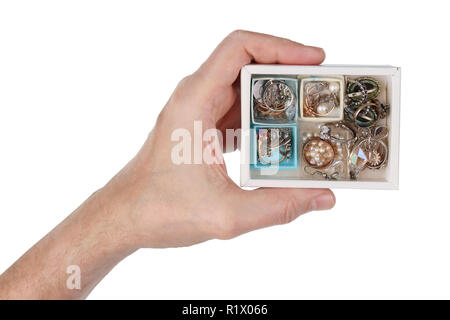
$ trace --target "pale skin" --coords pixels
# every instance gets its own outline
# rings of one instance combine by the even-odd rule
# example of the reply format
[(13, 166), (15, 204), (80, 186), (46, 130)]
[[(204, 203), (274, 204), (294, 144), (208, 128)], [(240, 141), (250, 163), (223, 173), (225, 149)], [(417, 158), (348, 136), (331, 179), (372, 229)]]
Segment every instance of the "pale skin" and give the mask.
[[(0, 299), (84, 299), (110, 270), (122, 260), (140, 248), (163, 248), (188, 246), (212, 239), (230, 239), (250, 231), (274, 225), (289, 223), (300, 215), (309, 211), (331, 209), (335, 203), (335, 197), (329, 189), (283, 189), (260, 188), (256, 190), (242, 190), (229, 178), (224, 164), (174, 164), (171, 160), (171, 151), (174, 144), (171, 140), (171, 133), (178, 128), (185, 128), (192, 132), (194, 120), (202, 120), (203, 129), (216, 128), (223, 131), (228, 128), (240, 128), (240, 103), (236, 83), (241, 67), (249, 63), (316, 65), (325, 59), (324, 51), (320, 48), (303, 45), (286, 39), (244, 31), (235, 31), (225, 38), (201, 67), (194, 73), (181, 81), (160, 114), (156, 124), (136, 156), (115, 176), (34, 246), (0, 276)], [(81, 289), (71, 289), (66, 286), (68, 275), (66, 271), (69, 265), (78, 265), (81, 271)]]

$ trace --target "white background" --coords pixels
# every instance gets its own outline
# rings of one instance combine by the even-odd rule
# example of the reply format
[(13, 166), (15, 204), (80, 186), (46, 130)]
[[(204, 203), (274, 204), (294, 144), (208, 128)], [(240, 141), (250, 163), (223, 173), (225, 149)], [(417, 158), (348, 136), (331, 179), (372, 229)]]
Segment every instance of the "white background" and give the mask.
[[(444, 298), (450, 298), (450, 219), (448, 206), (450, 89), (448, 37), (449, 20), (444, 1), (223, 1), (79, 1), (0, 1), (0, 273), (72, 211), (95, 190), (103, 186), (138, 150), (176, 84), (184, 76), (194, 71), (227, 33), (238, 28), (274, 34), (326, 48), (327, 63), (350, 64), (389, 64), (402, 67), (402, 107), (400, 191), (336, 190), (337, 204), (333, 211), (307, 214), (289, 225), (270, 228), (245, 235), (230, 241), (212, 241), (189, 248), (160, 250), (141, 250), (118, 265), (94, 290), (90, 298)], [(229, 174), (237, 181), (239, 174), (239, 152), (227, 157)]]

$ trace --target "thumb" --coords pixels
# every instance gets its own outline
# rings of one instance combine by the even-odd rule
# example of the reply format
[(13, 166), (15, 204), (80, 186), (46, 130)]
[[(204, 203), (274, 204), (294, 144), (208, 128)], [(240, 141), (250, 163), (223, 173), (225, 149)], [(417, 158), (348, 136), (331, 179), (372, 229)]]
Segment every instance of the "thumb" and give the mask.
[(332, 191), (328, 189), (302, 189), (280, 188), (261, 188), (251, 191), (241, 190), (231, 204), (233, 215), (233, 229), (234, 236), (258, 229), (279, 224), (285, 224), (294, 220), (302, 214), (310, 211), (331, 209), (335, 204), (335, 197)]

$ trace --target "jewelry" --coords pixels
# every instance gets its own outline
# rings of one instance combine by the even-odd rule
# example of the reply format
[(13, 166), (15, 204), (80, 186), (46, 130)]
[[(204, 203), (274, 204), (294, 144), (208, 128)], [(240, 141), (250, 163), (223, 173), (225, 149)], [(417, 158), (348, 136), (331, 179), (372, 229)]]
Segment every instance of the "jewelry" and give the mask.
[[(327, 140), (331, 140), (335, 142), (345, 143), (346, 144), (350, 143), (355, 142), (357, 138), (354, 131), (347, 126), (343, 123), (341, 122), (337, 122), (339, 123), (328, 123), (320, 126), (320, 137), (323, 139)], [(349, 133), (351, 137), (346, 139), (338, 135), (332, 135), (331, 132), (331, 127), (340, 128)]]
[(368, 167), (375, 167), (379, 166), (382, 162), (382, 159), (380, 154), (376, 151), (372, 151), (372, 152), (369, 157), (368, 164), (367, 162)]
[(292, 89), (282, 80), (259, 80), (254, 83), (253, 92), (255, 116), (264, 119), (275, 119), (273, 118), (293, 120), (295, 116), (294, 101), (295, 103), (295, 95)]
[(328, 123), (319, 125), (319, 134), (306, 133), (303, 138), (304, 145), (303, 150), (303, 156), (307, 165), (303, 168), (307, 174), (314, 175), (319, 175), (326, 179), (330, 179), (334, 180), (342, 178), (345, 171), (345, 163), (347, 162), (352, 145), (356, 142), (358, 138), (355, 131), (342, 122), (336, 123)]
[(349, 105), (345, 107), (344, 114), (345, 112), (345, 118), (351, 122), (355, 123), (356, 127), (369, 127), (373, 125), (380, 119), (385, 118), (390, 106), (382, 104), (377, 100), (371, 100), (361, 105), (354, 103)]
[(261, 163), (274, 165), (280, 163), (284, 161), (289, 161), (292, 156), (292, 134), (290, 128), (262, 128), (258, 129), (257, 136), (258, 141), (257, 145), (258, 149), (258, 159)]
[(374, 169), (378, 169), (382, 167), (386, 164), (388, 156), (388, 150), (387, 146), (383, 140), (388, 137), (388, 130), (386, 127), (380, 126), (372, 129), (366, 128), (360, 130), (362, 140), (354, 147), (349, 157), (349, 174), (351, 179), (355, 180), (360, 172), (365, 168)]
[(308, 174), (313, 176), (315, 175), (319, 175), (323, 177), (324, 179), (329, 180), (339, 180), (341, 177), (341, 172), (343, 171), (343, 167), (344, 163), (341, 161), (335, 161), (330, 167), (330, 169), (333, 169), (337, 167), (341, 167), (341, 170), (336, 170), (329, 174), (329, 173), (319, 170), (318, 170), (311, 166), (306, 166), (304, 167), (304, 171)]
[(387, 160), (388, 156), (388, 150), (387, 145), (382, 141), (388, 137), (388, 131), (387, 127), (383, 126), (378, 126), (369, 131), (366, 135), (367, 139), (366, 140), (367, 147), (370, 149), (368, 163), (365, 165), (370, 169), (378, 169), (384, 166)]
[(331, 143), (325, 140), (318, 138), (313, 138), (306, 143), (303, 148), (303, 156), (308, 165), (314, 168), (322, 169), (328, 167), (333, 161), (335, 157), (335, 152), (333, 147)]
[[(365, 101), (366, 101), (368, 94), (366, 89), (359, 81), (353, 80), (348, 80), (349, 86), (348, 84), (347, 91), (347, 99), (351, 101), (350, 103), (356, 106), (360, 105), (361, 104)], [(357, 86), (359, 90), (358, 92), (358, 96), (360, 96), (360, 99), (353, 99), (353, 101), (352, 102), (351, 96), (357, 93), (349, 92), (349, 87), (351, 83), (352, 83)], [(352, 88), (353, 91), (356, 88)], [(350, 98), (349, 96), (350, 94)]]
[(260, 112), (262, 115), (266, 115), (275, 116), (283, 113), (287, 108), (288, 107), (286, 107), (279, 109), (273, 109), (261, 104), (257, 104), (257, 108)]
[(276, 80), (270, 80), (265, 84), (262, 98), (265, 106), (272, 110), (277, 111), (281, 109), (285, 109), (291, 105), (294, 100), (294, 94), (288, 85), (282, 81)]
[(373, 125), (380, 118), (385, 116), (386, 112), (381, 108), (380, 104), (377, 100), (373, 100), (380, 94), (380, 87), (378, 83), (374, 78), (363, 77), (355, 80), (348, 80), (346, 95), (347, 99), (347, 105), (344, 110), (345, 118), (350, 121), (355, 123), (356, 126), (361, 127), (368, 127)]
[[(303, 157), (306, 163), (304, 170), (308, 175), (319, 175), (326, 179), (336, 180), (343, 177), (345, 170), (345, 161), (347, 160), (350, 146), (356, 139), (356, 135), (354, 131), (341, 122), (339, 123), (328, 123), (324, 125), (319, 125), (320, 133), (314, 133), (308, 132), (303, 135)], [(345, 132), (331, 132), (332, 128), (339, 128)], [(344, 154), (344, 149), (346, 150)]]
[(340, 86), (338, 82), (318, 81), (312, 81), (305, 84), (305, 94), (304, 111), (308, 116), (321, 117), (327, 116), (329, 114), (339, 105), (339, 101), (338, 94)]
[[(351, 150), (351, 146), (357, 141), (357, 137), (354, 131), (342, 122), (337, 123), (328, 123), (320, 126), (320, 138), (328, 140), (334, 142), (337, 147), (338, 153), (338, 159), (347, 159), (349, 156), (349, 150)], [(337, 134), (333, 134), (331, 131), (333, 127), (343, 130), (345, 132), (341, 132), (341, 135)], [(343, 146), (345, 146), (345, 155), (342, 149)]]
[(367, 100), (371, 100), (377, 97), (380, 92), (380, 88), (378, 83), (375, 79), (366, 77), (362, 77), (355, 80), (348, 80), (347, 93), (347, 98), (354, 102), (361, 104)]
[(372, 125), (377, 121), (378, 117), (378, 116), (375, 110), (376, 106), (376, 104), (371, 102), (369, 102), (360, 106), (355, 112), (353, 116), (353, 118), (357, 126), (362, 127), (368, 127)]

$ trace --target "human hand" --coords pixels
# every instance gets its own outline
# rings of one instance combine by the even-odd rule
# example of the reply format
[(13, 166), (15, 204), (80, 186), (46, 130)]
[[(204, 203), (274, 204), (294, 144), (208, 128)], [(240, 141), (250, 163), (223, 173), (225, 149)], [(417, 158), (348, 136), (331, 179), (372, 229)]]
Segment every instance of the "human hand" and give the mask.
[[(290, 189), (262, 188), (250, 191), (242, 190), (228, 177), (224, 163), (174, 164), (171, 151), (177, 143), (170, 140), (174, 131), (181, 128), (188, 130), (193, 141), (197, 138), (202, 139), (205, 130), (216, 128), (222, 132), (240, 127), (240, 101), (238, 93), (238, 78), (241, 67), (253, 61), (260, 63), (301, 64), (320, 64), (325, 57), (322, 49), (303, 45), (292, 41), (267, 35), (243, 31), (235, 31), (225, 38), (208, 59), (196, 72), (181, 81), (159, 116), (156, 125), (138, 154), (96, 195), (106, 207), (110, 219), (123, 236), (119, 241), (126, 241), (129, 246), (135, 249), (143, 247), (170, 247), (187, 246), (214, 238), (229, 239), (249, 231), (277, 224), (288, 223), (307, 211), (329, 209), (334, 206), (335, 200), (333, 193), (328, 189)], [(215, 148), (204, 151), (222, 160), (222, 150)], [(202, 130), (200, 137), (195, 137), (194, 121), (201, 121)], [(196, 150), (192, 150), (192, 159)]]
[[(127, 256), (142, 247), (170, 247), (187, 246), (214, 238), (229, 239), (249, 231), (277, 224), (288, 223), (307, 211), (333, 208), (336, 199), (329, 189), (274, 189), (262, 188), (250, 191), (243, 190), (234, 184), (227, 174), (220, 146), (211, 148), (211, 144), (201, 142), (200, 157), (194, 157), (200, 164), (175, 164), (173, 154), (175, 142), (171, 141), (172, 135), (181, 129), (193, 139), (202, 139), (202, 134), (216, 128), (222, 132), (226, 129), (237, 129), (240, 125), (240, 105), (237, 80), (241, 67), (253, 61), (260, 63), (319, 64), (325, 57), (322, 49), (306, 46), (287, 40), (266, 35), (242, 31), (236, 31), (229, 35), (197, 71), (181, 81), (159, 116), (155, 127), (139, 152), (110, 182), (94, 194), (68, 217), (27, 252), (0, 276), (0, 299), (74, 299), (85, 298), (100, 280), (118, 263)], [(202, 126), (199, 138), (196, 134), (194, 122)], [(218, 159), (218, 163), (203, 162), (206, 158)], [(67, 270), (75, 272), (68, 277)]]

